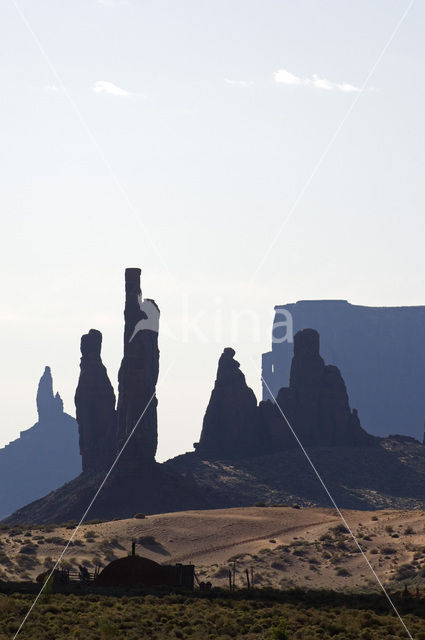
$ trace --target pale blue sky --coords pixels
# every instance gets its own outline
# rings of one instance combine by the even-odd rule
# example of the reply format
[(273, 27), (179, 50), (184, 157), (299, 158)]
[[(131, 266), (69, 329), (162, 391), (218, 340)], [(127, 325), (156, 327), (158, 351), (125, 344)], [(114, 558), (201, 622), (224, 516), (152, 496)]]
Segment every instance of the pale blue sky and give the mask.
[[(425, 6), (414, 4), (317, 173), (260, 271), (251, 279), (280, 226), (347, 110), (358, 95), (341, 84), (360, 88), (409, 3), (390, 0), (373, 1), (131, 0), (19, 1), (19, 6), (59, 77), (55, 75), (12, 1), (3, 0), (0, 29), (2, 224), (0, 260), (2, 266), (0, 332), (1, 444), (35, 422), (35, 387), (45, 365), (49, 365), (68, 412), (74, 414), (73, 396), (78, 376), (80, 334), (94, 327), (104, 334), (103, 358), (114, 386), (122, 351), (124, 267), (141, 266), (144, 295), (155, 298), (162, 311), (159, 411), (160, 459), (185, 451), (198, 437), (222, 347), (233, 346), (250, 385), (260, 394), (260, 353), (268, 349), (274, 305), (309, 298), (343, 298), (355, 303), (379, 305), (424, 304), (423, 236), (424, 112), (424, 46)], [(195, 316), (195, 326), (188, 328), (188, 319)]]

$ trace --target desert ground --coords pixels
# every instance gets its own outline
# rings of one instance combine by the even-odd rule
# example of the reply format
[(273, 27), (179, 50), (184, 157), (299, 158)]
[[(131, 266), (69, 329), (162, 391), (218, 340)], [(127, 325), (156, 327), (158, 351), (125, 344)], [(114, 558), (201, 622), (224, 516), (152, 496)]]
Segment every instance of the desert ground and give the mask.
[[(194, 563), (199, 581), (210, 581), (215, 586), (227, 586), (229, 569), (235, 572), (235, 586), (246, 587), (246, 569), (254, 577), (254, 586), (325, 588), (340, 590), (369, 590), (377, 587), (377, 582), (369, 566), (336, 512), (330, 509), (313, 508), (259, 507), (170, 513), (108, 522), (95, 522), (82, 525), (77, 531), (61, 564), (65, 568), (77, 570), (81, 564), (91, 571), (129, 553), (133, 541), (137, 542), (136, 552), (163, 564)], [(344, 510), (344, 516), (376, 574), (394, 592), (404, 587), (425, 589), (425, 511), (356, 511)], [(62, 526), (50, 525), (30, 527), (21, 526), (0, 529), (0, 579), (5, 581), (32, 580), (39, 574), (52, 566), (73, 533), (73, 522)]]

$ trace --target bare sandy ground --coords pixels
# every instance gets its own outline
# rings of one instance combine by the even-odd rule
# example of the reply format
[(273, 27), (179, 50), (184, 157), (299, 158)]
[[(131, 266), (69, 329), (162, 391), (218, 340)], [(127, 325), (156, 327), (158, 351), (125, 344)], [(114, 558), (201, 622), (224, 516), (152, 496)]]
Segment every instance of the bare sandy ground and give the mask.
[[(92, 571), (96, 565), (105, 566), (114, 559), (128, 555), (133, 541), (137, 542), (137, 553), (164, 564), (194, 563), (199, 580), (210, 580), (214, 585), (227, 586), (229, 568), (234, 569), (238, 587), (246, 585), (246, 569), (253, 574), (256, 586), (327, 588), (350, 590), (372, 588), (376, 583), (376, 579), (349, 533), (345, 531), (340, 518), (334, 510), (315, 508), (296, 509), (287, 507), (252, 507), (217, 510), (182, 512), (149, 516), (143, 519), (131, 519), (84, 525), (79, 529), (64, 558), (64, 566), (77, 570), (80, 564)], [(370, 512), (344, 510), (344, 516), (379, 578), (394, 591), (401, 589), (403, 585), (425, 587), (425, 512), (388, 510)], [(47, 526), (28, 529), (18, 527), (0, 531), (0, 580), (32, 580), (55, 561), (74, 530), (65, 527)]]

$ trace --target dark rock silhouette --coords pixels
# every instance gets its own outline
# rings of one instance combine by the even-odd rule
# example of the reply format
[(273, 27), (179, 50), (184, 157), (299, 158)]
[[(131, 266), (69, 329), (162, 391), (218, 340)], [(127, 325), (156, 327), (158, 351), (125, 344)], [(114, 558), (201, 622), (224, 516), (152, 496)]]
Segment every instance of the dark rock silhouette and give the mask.
[(325, 364), (319, 353), (319, 334), (314, 329), (305, 329), (297, 333), (294, 338), (294, 354), (291, 367), (289, 387), (284, 387), (277, 393), (276, 406), (267, 401), (261, 409), (264, 419), (263, 423), (266, 433), (267, 450), (273, 452), (285, 447), (298, 446), (281, 412), (285, 415), (303, 445), (314, 446), (345, 446), (374, 443), (375, 439), (362, 429), (356, 410), (351, 411), (344, 381), (337, 367)]
[[(155, 393), (159, 370), (158, 332), (148, 328), (139, 329), (141, 321), (149, 319), (142, 305), (142, 296), (140, 286), (141, 269), (137, 268), (128, 268), (125, 272), (125, 286), (126, 296), (124, 316), (125, 320), (124, 339), (124, 355), (118, 375), (119, 393), (117, 412), (118, 428), (118, 446), (122, 446), (137, 423), (137, 427), (120, 461), (120, 468), (130, 471), (137, 471), (141, 465), (154, 461), (158, 443), (157, 426), (157, 399)], [(153, 305), (159, 316), (159, 311), (154, 301), (148, 301)]]
[(46, 366), (43, 374), (39, 382), (36, 400), (39, 421), (43, 422), (53, 420), (55, 419), (63, 413), (63, 402), (59, 394), (54, 395), (53, 390), (53, 382), (50, 367)]
[(272, 351), (263, 354), (263, 400), (271, 399), (267, 385), (275, 398), (280, 388), (288, 386), (293, 352), (292, 334), (311, 326), (319, 332), (322, 355), (325, 361), (338, 366), (347, 387), (352, 406), (357, 407), (363, 427), (371, 434), (384, 437), (396, 433), (413, 436), (422, 441), (425, 415), (425, 306), (395, 307), (370, 307), (351, 304), (344, 300), (304, 300), (295, 303), (275, 306), (275, 312)]
[(101, 359), (102, 334), (98, 330), (91, 329), (88, 334), (83, 335), (81, 339), (81, 351), (80, 376), (75, 395), (76, 416), (79, 428), (79, 441), (83, 472), (95, 472), (109, 469), (117, 453), (116, 415), (115, 408), (115, 394)]
[(157, 442), (157, 422), (155, 390), (159, 367), (158, 332), (159, 310), (152, 300), (141, 300), (140, 269), (127, 269), (125, 275), (126, 292), (124, 346), (124, 355), (119, 373), (119, 396), (116, 423), (114, 413), (114, 394), (100, 357), (101, 333), (92, 329), (81, 341), (81, 373), (75, 397), (80, 431), (80, 442), (84, 469), (81, 475), (49, 494), (17, 511), (8, 518), (7, 522), (32, 522), (36, 523), (63, 522), (72, 519), (80, 519), (106, 475), (119, 450), (127, 444), (90, 511), (90, 517), (107, 519), (132, 517), (138, 511), (148, 514), (187, 509), (206, 508), (211, 505), (207, 496), (208, 492), (200, 488), (191, 473), (179, 473), (155, 461)]
[(254, 393), (246, 384), (245, 378), (234, 358), (234, 349), (226, 348), (220, 358), (216, 382), (205, 414), (200, 441), (195, 446), (196, 453), (203, 459), (233, 459), (284, 450), (298, 445), (282, 413), (285, 415), (303, 445), (314, 446), (325, 446), (371, 444), (375, 440), (361, 428), (356, 410), (350, 410), (346, 387), (337, 367), (325, 364), (319, 353), (319, 336), (316, 330), (307, 329), (296, 334), (289, 386), (281, 389), (277, 395), (277, 405), (269, 401), (261, 402), (258, 407)]
[(239, 364), (234, 358), (235, 352), (232, 348), (225, 348), (219, 360), (216, 382), (205, 414), (200, 441), (194, 446), (202, 458), (233, 458), (251, 454), (257, 451), (260, 445), (261, 435), (258, 422), (257, 400), (254, 393), (247, 385)]
[(20, 436), (0, 450), (0, 484), (2, 488), (0, 496), (0, 516), (3, 517), (29, 502), (34, 500), (55, 489), (79, 474), (81, 470), (81, 460), (78, 448), (78, 428), (75, 419), (63, 412), (63, 403), (58, 393), (54, 396), (51, 369), (46, 367), (38, 385), (37, 397), (38, 421), (30, 428), (20, 432)]

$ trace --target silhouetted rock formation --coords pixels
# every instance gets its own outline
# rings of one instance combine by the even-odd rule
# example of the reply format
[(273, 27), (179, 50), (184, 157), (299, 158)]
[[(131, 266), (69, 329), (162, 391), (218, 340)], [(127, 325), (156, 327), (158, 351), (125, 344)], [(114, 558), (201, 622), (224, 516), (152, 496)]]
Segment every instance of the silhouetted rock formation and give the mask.
[(114, 394), (100, 357), (101, 333), (94, 330), (83, 336), (81, 343), (81, 372), (75, 398), (80, 429), (80, 439), (84, 470), (80, 476), (49, 494), (17, 511), (8, 518), (7, 522), (62, 522), (72, 519), (80, 519), (104, 478), (117, 453), (128, 439), (126, 447), (90, 510), (90, 517), (104, 518), (131, 517), (137, 512), (156, 513), (185, 509), (198, 509), (210, 506), (206, 492), (199, 487), (191, 474), (180, 474), (155, 461), (157, 442), (157, 422), (155, 390), (159, 367), (158, 333), (159, 323), (159, 310), (152, 300), (142, 300), (140, 288), (140, 269), (127, 269), (125, 275), (126, 292), (124, 346), (124, 355), (119, 373), (119, 395), (116, 422), (114, 412)]
[(348, 390), (352, 406), (357, 407), (364, 428), (371, 434), (385, 437), (393, 433), (401, 433), (422, 440), (425, 415), (425, 306), (395, 307), (370, 307), (351, 304), (344, 300), (304, 300), (295, 303), (276, 306), (275, 311), (272, 351), (263, 354), (263, 400), (271, 399), (267, 385), (275, 398), (280, 388), (288, 386), (293, 352), (293, 333), (311, 327), (317, 330), (320, 336), (321, 354), (325, 361), (334, 364), (339, 368)]
[(119, 393), (117, 410), (118, 428), (118, 443), (121, 448), (137, 423), (137, 427), (119, 462), (120, 470), (136, 471), (144, 464), (154, 461), (157, 448), (157, 399), (155, 393), (159, 370), (158, 332), (152, 317), (148, 318), (146, 311), (148, 309), (159, 316), (159, 311), (154, 301), (142, 301), (140, 282), (141, 269), (137, 268), (128, 268), (125, 272), (125, 284), (126, 296), (124, 316), (125, 320), (124, 341), (124, 355), (118, 375)]
[(287, 446), (297, 446), (294, 438), (281, 412), (285, 415), (303, 445), (314, 446), (346, 446), (373, 443), (375, 439), (361, 428), (356, 409), (350, 410), (346, 387), (338, 368), (332, 365), (325, 365), (319, 353), (319, 334), (314, 329), (306, 329), (296, 334), (294, 340), (294, 356), (292, 361), (289, 387), (281, 388), (277, 395), (277, 407), (268, 401), (259, 405), (265, 419), (263, 423), (266, 430), (267, 451), (273, 452)]
[(78, 449), (78, 431), (75, 419), (63, 412), (63, 404), (59, 394), (54, 395), (50, 368), (46, 367), (39, 383), (36, 400), (39, 418), (37, 423), (30, 428), (20, 432), (20, 437), (10, 443), (0, 450), (0, 485), (2, 489), (0, 496), (0, 517), (3, 517), (29, 502), (55, 489), (76, 476), (81, 472), (81, 461)]
[(254, 392), (247, 385), (239, 364), (234, 358), (235, 352), (232, 348), (225, 348), (219, 360), (217, 375), (214, 388), (205, 414), (200, 441), (195, 447), (200, 456), (204, 458), (234, 458), (251, 454), (259, 449), (261, 436), (258, 423), (257, 401)]
[(79, 428), (79, 441), (83, 472), (95, 472), (109, 469), (117, 452), (116, 420), (115, 405), (115, 394), (101, 359), (102, 334), (98, 330), (91, 329), (88, 334), (83, 335), (81, 339), (81, 351), (80, 376), (75, 395), (76, 416)]
[(361, 428), (356, 409), (350, 410), (345, 384), (338, 369), (331, 365), (325, 365), (319, 353), (319, 334), (311, 329), (307, 329), (296, 334), (289, 387), (282, 388), (277, 395), (277, 405), (269, 401), (261, 402), (258, 407), (254, 393), (246, 384), (245, 378), (234, 358), (234, 349), (226, 348), (220, 358), (216, 381), (204, 419), (200, 442), (194, 445), (196, 452), (202, 459), (233, 459), (270, 453), (298, 446), (283, 416), (283, 412), (297, 435), (305, 446), (319, 446), (353, 445), (373, 443), (374, 439)]
[(53, 384), (50, 367), (46, 366), (43, 374), (39, 382), (36, 400), (39, 421), (49, 421), (54, 420), (63, 413), (63, 402), (59, 394), (54, 395), (53, 390)]

